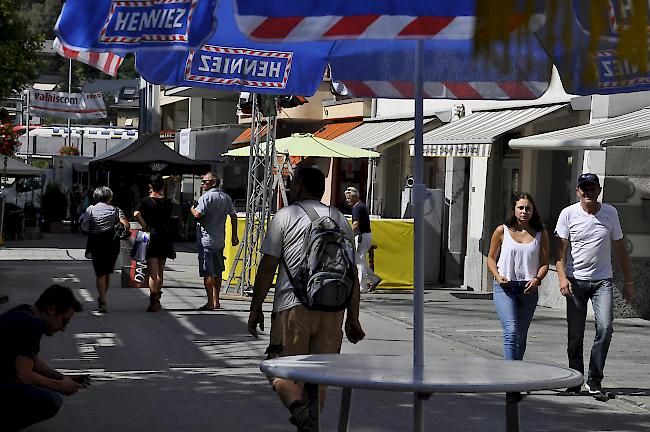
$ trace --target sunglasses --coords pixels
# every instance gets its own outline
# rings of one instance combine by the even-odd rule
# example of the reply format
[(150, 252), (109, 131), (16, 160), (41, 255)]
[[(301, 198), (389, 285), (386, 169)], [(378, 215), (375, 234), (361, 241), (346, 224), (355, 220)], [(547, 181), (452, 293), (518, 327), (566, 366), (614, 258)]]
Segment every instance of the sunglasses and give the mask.
[(515, 207), (520, 210), (531, 211), (532, 209), (532, 207), (530, 206), (517, 206), (519, 207)]
[(209, 183), (213, 181), (212, 179), (208, 180), (201, 180), (201, 184), (204, 184)]

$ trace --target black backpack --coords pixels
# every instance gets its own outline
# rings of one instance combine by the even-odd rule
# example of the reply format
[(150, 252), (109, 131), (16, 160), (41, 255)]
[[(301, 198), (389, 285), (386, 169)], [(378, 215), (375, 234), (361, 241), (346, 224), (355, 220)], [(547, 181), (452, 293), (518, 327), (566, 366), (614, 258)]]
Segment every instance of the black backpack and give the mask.
[(295, 295), (304, 306), (311, 309), (327, 311), (338, 311), (346, 309), (350, 302), (355, 279), (354, 248), (352, 240), (349, 236), (335, 221), (330, 215), (324, 216), (319, 216), (313, 207), (302, 203), (296, 203), (311, 219), (310, 227), (305, 234), (300, 259), (300, 264), (295, 275), (292, 275), (284, 259), (281, 259)]

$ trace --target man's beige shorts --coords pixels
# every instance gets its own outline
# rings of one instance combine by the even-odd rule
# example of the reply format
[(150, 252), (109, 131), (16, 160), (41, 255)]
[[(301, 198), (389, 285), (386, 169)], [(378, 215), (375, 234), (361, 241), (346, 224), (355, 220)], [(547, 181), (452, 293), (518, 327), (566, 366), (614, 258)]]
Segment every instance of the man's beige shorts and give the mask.
[[(270, 343), (266, 352), (269, 359), (285, 356), (308, 354), (336, 354), (340, 352), (343, 334), (342, 327), (345, 311), (329, 312), (308, 309), (300, 304), (291, 308), (271, 315)], [(273, 386), (276, 378), (269, 377), (269, 380)]]

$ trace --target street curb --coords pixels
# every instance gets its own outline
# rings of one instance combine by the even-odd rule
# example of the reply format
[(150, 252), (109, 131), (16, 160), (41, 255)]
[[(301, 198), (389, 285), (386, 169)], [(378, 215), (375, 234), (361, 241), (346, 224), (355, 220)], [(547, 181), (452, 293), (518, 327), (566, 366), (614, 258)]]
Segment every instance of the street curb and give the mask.
[[(236, 294), (224, 293), (220, 293), (219, 297), (221, 301), (222, 300), (226, 300), (237, 301), (248, 302), (250, 303), (253, 297)], [(273, 301), (272, 297), (267, 296), (265, 299), (264, 303), (272, 303)]]

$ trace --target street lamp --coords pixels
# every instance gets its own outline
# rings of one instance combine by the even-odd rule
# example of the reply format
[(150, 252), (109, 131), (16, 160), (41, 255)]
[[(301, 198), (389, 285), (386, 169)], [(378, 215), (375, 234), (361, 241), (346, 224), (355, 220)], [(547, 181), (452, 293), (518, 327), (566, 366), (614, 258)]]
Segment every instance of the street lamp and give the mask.
[(80, 156), (83, 156), (84, 154), (84, 132), (86, 132), (82, 129), (79, 129), (78, 132), (80, 136)]

